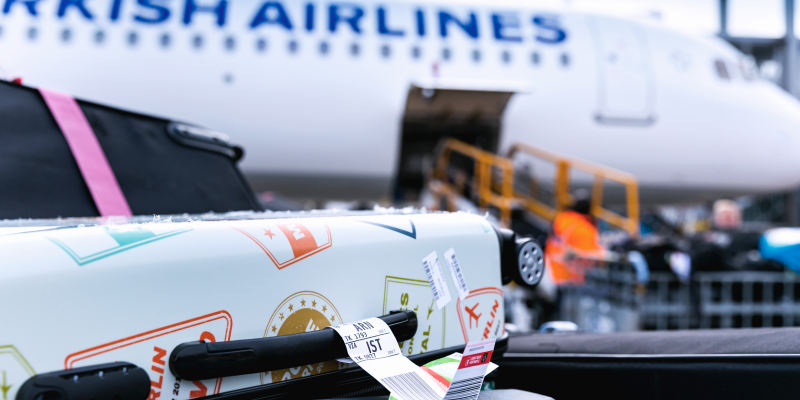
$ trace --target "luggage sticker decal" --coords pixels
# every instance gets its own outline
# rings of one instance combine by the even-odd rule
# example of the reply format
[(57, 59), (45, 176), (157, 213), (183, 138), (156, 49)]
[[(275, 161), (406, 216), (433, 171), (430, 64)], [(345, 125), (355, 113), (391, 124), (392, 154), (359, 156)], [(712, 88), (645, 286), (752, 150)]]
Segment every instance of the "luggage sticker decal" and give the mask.
[(424, 353), (428, 351), (440, 349), (445, 347), (445, 330), (446, 326), (445, 309), (437, 309), (428, 281), (386, 276), (385, 281), (383, 315), (387, 314), (392, 310), (414, 311), (417, 315), (418, 327), (416, 334), (410, 339), (399, 343), (400, 349), (405, 356)]
[(388, 224), (387, 218), (385, 218), (380, 220), (386, 223), (378, 223), (380, 222), (362, 220), (358, 222), (360, 222), (372, 225), (383, 228), (402, 234), (416, 240), (416, 228), (413, 222), (410, 218), (406, 220), (410, 225), (410, 230), (396, 226)]
[(17, 391), (27, 379), (35, 375), (35, 372), (28, 362), (16, 348), (14, 345), (4, 345), (0, 347), (0, 399), (4, 400), (15, 399)]
[(320, 252), (332, 246), (332, 238), (328, 225), (321, 221), (308, 219), (302, 223), (296, 220), (261, 221), (244, 223), (229, 226), (248, 237), (262, 249), (279, 270)]
[(200, 381), (181, 381), (170, 373), (166, 364), (170, 352), (177, 344), (191, 341), (204, 340), (212, 342), (230, 340), (233, 319), (227, 311), (223, 310), (135, 335), (70, 354), (64, 360), (65, 369), (122, 360), (134, 363), (147, 371), (151, 380), (150, 399), (157, 399), (163, 395), (163, 399), (188, 399), (220, 393), (223, 378), (212, 379)]
[(436, 304), (439, 309), (443, 309), (451, 300), (447, 283), (445, 279), (435, 250), (422, 260), (423, 267), (429, 282), (431, 290), (435, 299)]
[[(319, 293), (311, 291), (300, 291), (289, 296), (276, 308), (269, 321), (265, 330), (264, 337), (270, 337), (314, 331), (342, 322), (340, 314), (333, 304), (325, 297)], [(318, 363), (274, 371), (268, 371), (260, 374), (262, 385), (311, 375), (343, 369), (346, 365), (335, 360), (331, 360)]]
[(486, 287), (471, 291), (464, 301), (458, 299), (456, 305), (465, 341), (466, 342), (474, 341), (494, 337), (496, 338), (503, 334), (503, 294), (501, 289), (493, 287)]
[(174, 223), (164, 223), (162, 224), (129, 224), (117, 226), (90, 227), (56, 231), (45, 237), (61, 248), (80, 266), (138, 247), (192, 230), (189, 225)]

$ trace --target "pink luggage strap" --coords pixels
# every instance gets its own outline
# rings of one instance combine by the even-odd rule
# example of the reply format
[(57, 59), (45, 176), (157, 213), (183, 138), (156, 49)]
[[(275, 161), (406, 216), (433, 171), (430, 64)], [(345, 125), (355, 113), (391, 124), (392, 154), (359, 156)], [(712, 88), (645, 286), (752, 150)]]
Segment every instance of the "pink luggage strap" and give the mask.
[(131, 210), (102, 149), (88, 121), (74, 98), (68, 95), (44, 89), (38, 89), (63, 134), (101, 216), (132, 216)]

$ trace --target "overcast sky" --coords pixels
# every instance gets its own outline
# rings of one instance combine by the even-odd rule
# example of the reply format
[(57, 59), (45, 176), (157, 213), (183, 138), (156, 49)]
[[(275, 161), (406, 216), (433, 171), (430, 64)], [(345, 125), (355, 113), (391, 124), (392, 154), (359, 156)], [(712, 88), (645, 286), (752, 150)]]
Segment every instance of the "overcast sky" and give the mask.
[[(658, 20), (666, 26), (685, 31), (698, 34), (712, 35), (719, 32), (719, 0), (544, 0), (543, 3), (559, 3), (566, 8), (640, 19)], [(730, 36), (747, 37), (779, 38), (785, 35), (784, 0), (728, 0), (728, 32)], [(800, 27), (795, 22), (795, 34), (800, 36)], [(800, 13), (796, 12), (796, 20), (800, 22)]]

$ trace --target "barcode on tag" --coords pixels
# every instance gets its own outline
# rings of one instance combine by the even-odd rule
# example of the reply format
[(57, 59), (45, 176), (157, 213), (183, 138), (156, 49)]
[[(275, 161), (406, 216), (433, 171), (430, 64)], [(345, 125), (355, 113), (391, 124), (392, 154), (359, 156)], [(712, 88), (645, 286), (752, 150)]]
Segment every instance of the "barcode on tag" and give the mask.
[(405, 400), (440, 400), (440, 398), (422, 378), (415, 371), (387, 377), (379, 381), (392, 392), (398, 394), (400, 399)]
[(469, 292), (464, 275), (456, 256), (455, 252), (453, 248), (450, 248), (444, 255), (449, 267), (460, 298), (463, 302), (467, 296), (468, 296)]
[(483, 375), (471, 378), (452, 383), (448, 390), (444, 400), (467, 399), (475, 399), (480, 394), (480, 390), (484, 379)]
[(440, 310), (446, 306), (451, 299), (447, 285), (441, 270), (436, 252), (434, 251), (422, 260), (424, 269), (437, 305)]

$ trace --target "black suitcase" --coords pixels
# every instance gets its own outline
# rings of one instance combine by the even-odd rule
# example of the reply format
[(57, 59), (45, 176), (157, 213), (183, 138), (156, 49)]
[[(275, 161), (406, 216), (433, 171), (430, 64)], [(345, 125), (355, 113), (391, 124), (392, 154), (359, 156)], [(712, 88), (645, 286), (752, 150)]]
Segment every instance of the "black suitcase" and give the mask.
[[(189, 125), (78, 100), (78, 105), (88, 121), (134, 215), (222, 212), (263, 209), (236, 165), (243, 155), (242, 148), (229, 144), (220, 134)], [(38, 90), (13, 83), (0, 81), (0, 219), (75, 217), (101, 216), (65, 137)]]

